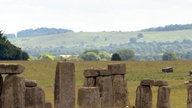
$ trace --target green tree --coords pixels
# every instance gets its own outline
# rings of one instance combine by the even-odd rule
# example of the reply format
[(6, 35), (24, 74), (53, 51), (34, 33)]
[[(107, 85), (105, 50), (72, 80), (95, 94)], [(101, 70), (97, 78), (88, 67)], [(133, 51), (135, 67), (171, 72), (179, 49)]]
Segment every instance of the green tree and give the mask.
[(22, 60), (28, 60), (29, 58), (29, 56), (27, 52), (23, 51), (22, 54)]
[(37, 58), (40, 60), (55, 60), (55, 57), (50, 54), (44, 54), (40, 56)]
[(188, 60), (192, 60), (192, 52), (186, 52), (188, 53), (184, 54), (184, 58)]
[(90, 52), (94, 52), (95, 54), (99, 54), (100, 51), (98, 50), (86, 50), (84, 53), (84, 54)]
[(178, 60), (179, 57), (174, 53), (170, 52), (165, 52), (162, 57), (162, 60)]
[(121, 61), (121, 58), (119, 54), (118, 53), (114, 53), (112, 56), (111, 61)]
[(109, 61), (111, 57), (112, 56), (108, 53), (104, 51), (100, 51), (102, 52), (99, 52), (98, 56), (99, 56), (101, 61)]
[(120, 50), (117, 52), (120, 56), (122, 60), (135, 60), (136, 59), (135, 52), (133, 50), (127, 49), (124, 49)]
[(82, 60), (91, 61), (99, 61), (97, 60), (105, 61), (109, 61), (111, 57), (112, 56), (108, 53), (104, 51), (94, 50), (86, 50), (88, 51), (84, 51), (84, 53), (80, 55), (80, 57)]
[(100, 57), (94, 52), (85, 52), (87, 53), (83, 53), (81, 56), (82, 59), (86, 61), (96, 61), (100, 60)]
[(7, 40), (7, 39), (4, 35), (2, 31), (0, 31), (0, 60), (22, 60), (22, 50), (18, 47), (17, 47), (9, 42), (9, 40)]

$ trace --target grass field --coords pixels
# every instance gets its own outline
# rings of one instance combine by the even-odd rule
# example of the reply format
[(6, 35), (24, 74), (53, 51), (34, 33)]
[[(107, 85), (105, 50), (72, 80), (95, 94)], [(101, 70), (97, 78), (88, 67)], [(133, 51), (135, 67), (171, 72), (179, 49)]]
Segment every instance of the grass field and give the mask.
[[(134, 105), (136, 93), (136, 89), (139, 84), (140, 80), (141, 80), (145, 78), (158, 79), (167, 80), (171, 89), (171, 107), (174, 108), (185, 108), (186, 106), (187, 94), (187, 90), (185, 84), (184, 86), (184, 81), (192, 79), (192, 77), (188, 76), (188, 72), (192, 69), (192, 61), (150, 61), (146, 62), (136, 61), (127, 61), (126, 64), (127, 69), (126, 72), (127, 72), (126, 76), (128, 85), (129, 97), (128, 97), (130, 101), (131, 105)], [(46, 101), (51, 102), (53, 106), (53, 99), (54, 81), (56, 65), (57, 61), (0, 61), (0, 63), (17, 63), (22, 64), (26, 67), (25, 71), (23, 75), (26, 79), (30, 79), (37, 80), (38, 86), (42, 87), (44, 90), (46, 94)], [(94, 61), (96, 62), (73, 62), (75, 63), (76, 73), (76, 92), (80, 86), (81, 87), (83, 83), (83, 71), (88, 68), (107, 68), (108, 63), (117, 63), (115, 62), (98, 62)], [(157, 91), (157, 87), (152, 87), (153, 93), (153, 107), (155, 108), (156, 104)], [(162, 74), (161, 69), (165, 67), (173, 67), (174, 69), (174, 73), (163, 73)]]

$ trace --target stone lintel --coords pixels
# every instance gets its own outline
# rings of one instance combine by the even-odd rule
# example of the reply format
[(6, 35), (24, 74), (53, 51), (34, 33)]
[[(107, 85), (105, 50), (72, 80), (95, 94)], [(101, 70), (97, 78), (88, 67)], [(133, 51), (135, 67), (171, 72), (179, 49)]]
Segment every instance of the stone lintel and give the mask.
[(37, 84), (36, 80), (29, 80), (25, 79), (25, 86), (28, 87), (36, 87), (37, 85)]
[(147, 86), (153, 86), (155, 84), (155, 80), (151, 79), (145, 79), (141, 81), (140, 84), (140, 85)]
[(88, 69), (84, 70), (84, 76), (87, 77), (95, 77), (99, 76), (99, 74), (98, 69)]
[(20, 73), (24, 72), (25, 67), (23, 65), (19, 64), (10, 64), (4, 63), (0, 63), (0, 74), (22, 74)]
[(111, 72), (104, 68), (102, 69), (98, 69), (99, 75), (100, 76), (110, 76), (111, 74)]
[(158, 87), (163, 86), (168, 86), (168, 82), (164, 80), (160, 80), (148, 79), (143, 79), (145, 80), (141, 80), (140, 85), (147, 86), (160, 86)]
[(168, 82), (164, 80), (155, 80), (154, 86), (168, 86)]
[(113, 75), (121, 75), (124, 74), (122, 75), (126, 74), (126, 64), (124, 63), (120, 63), (118, 64), (109, 64), (108, 67), (108, 71)]

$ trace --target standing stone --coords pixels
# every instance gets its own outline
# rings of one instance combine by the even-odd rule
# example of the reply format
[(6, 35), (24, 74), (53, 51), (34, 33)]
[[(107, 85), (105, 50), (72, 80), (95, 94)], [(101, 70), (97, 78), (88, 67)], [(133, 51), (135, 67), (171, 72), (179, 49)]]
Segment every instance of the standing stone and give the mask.
[(74, 108), (75, 106), (75, 68), (74, 63), (70, 62), (59, 62), (57, 63), (55, 79), (54, 97), (54, 104), (55, 108)]
[(2, 108), (25, 108), (25, 83), (24, 78), (18, 75), (9, 75), (7, 76), (6, 76), (3, 87), (2, 94)]
[(127, 106), (130, 106), (129, 103), (128, 97), (127, 84), (126, 80), (124, 79), (124, 75), (116, 75), (112, 76), (113, 93), (114, 105), (115, 108), (123, 108)]
[(95, 87), (96, 85), (96, 77), (89, 77), (84, 79), (84, 83), (83, 86), (86, 87)]
[(0, 75), (0, 108), (2, 108), (2, 104), (1, 97), (3, 85), (3, 78), (1, 74)]
[(25, 108), (45, 108), (45, 94), (43, 90), (39, 87), (26, 87), (25, 98)]
[(162, 86), (158, 88), (158, 92), (157, 103), (157, 108), (171, 108), (170, 103), (170, 87), (168, 86)]
[(149, 86), (145, 86), (139, 85), (137, 88), (136, 92), (136, 96), (135, 107), (138, 108), (152, 108), (152, 94), (151, 87)]
[(101, 104), (100, 95), (98, 87), (82, 87), (78, 89), (78, 108), (101, 108)]
[(113, 105), (113, 96), (112, 85), (112, 81), (111, 76), (99, 76), (101, 77), (97, 77), (96, 83), (98, 84), (96, 84), (99, 89), (100, 93), (101, 101), (101, 107), (104, 108), (111, 108)]
[(46, 102), (45, 104), (45, 108), (52, 108), (52, 106), (50, 102)]
[(1, 74), (0, 75), (0, 97), (2, 93), (3, 83), (3, 78)]
[(191, 85), (187, 87), (187, 108), (192, 108), (192, 86)]

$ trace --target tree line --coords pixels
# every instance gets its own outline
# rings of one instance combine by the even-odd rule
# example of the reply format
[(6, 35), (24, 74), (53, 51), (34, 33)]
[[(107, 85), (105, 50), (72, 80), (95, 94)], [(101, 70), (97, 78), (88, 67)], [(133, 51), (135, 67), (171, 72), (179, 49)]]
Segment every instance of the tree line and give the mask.
[(8, 39), (4, 35), (2, 31), (0, 31), (0, 60), (27, 60), (29, 57), (28, 53), (24, 51), (20, 50), (22, 49), (10, 43)]
[(183, 30), (187, 30), (192, 29), (192, 24), (183, 24), (185, 25), (177, 24), (170, 24), (172, 25), (168, 25), (163, 27), (155, 27), (141, 30), (141, 31), (146, 32), (160, 31), (170, 31)]
[(37, 57), (38, 57), (43, 54), (48, 53), (54, 56), (58, 56), (62, 54), (67, 55), (80, 55), (85, 52), (83, 51), (95, 49), (97, 50), (106, 52), (110, 54), (111, 55), (122, 49), (129, 49), (133, 51), (134, 51), (136, 57), (135, 58), (135, 59), (140, 61), (151, 60), (162, 60), (162, 55), (167, 52), (172, 52), (178, 56), (178, 58), (185, 60), (192, 60), (192, 47), (191, 49), (192, 41), (190, 40), (184, 40), (182, 41), (164, 42), (154, 42), (156, 41), (150, 42), (131, 42), (120, 44), (110, 44), (107, 46), (96, 46), (84, 47), (75, 46), (69, 47), (61, 46), (49, 48), (47, 47), (48, 48), (34, 47), (36, 48), (28, 47), (24, 49), (32, 56)]
[[(40, 56), (35, 60), (57, 60), (74, 61), (135, 61), (137, 60), (137, 56), (133, 50), (127, 49), (122, 49), (112, 54), (112, 55), (104, 51), (94, 50), (87, 50), (82, 53), (83, 54), (77, 55), (70, 55), (69, 57), (69, 55), (65, 57), (59, 56), (54, 56), (50, 54), (44, 54)], [(161, 60), (180, 60), (181, 58), (174, 53), (172, 52), (166, 52), (162, 55), (161, 56)]]
[[(59, 28), (61, 29), (53, 28), (39, 28), (35, 29), (28, 29), (17, 32), (17, 37), (28, 37), (39, 36), (48, 35), (57, 34), (69, 32), (74, 32), (71, 30), (67, 29), (63, 29)], [(10, 35), (11, 34), (7, 35), (10, 36)]]

